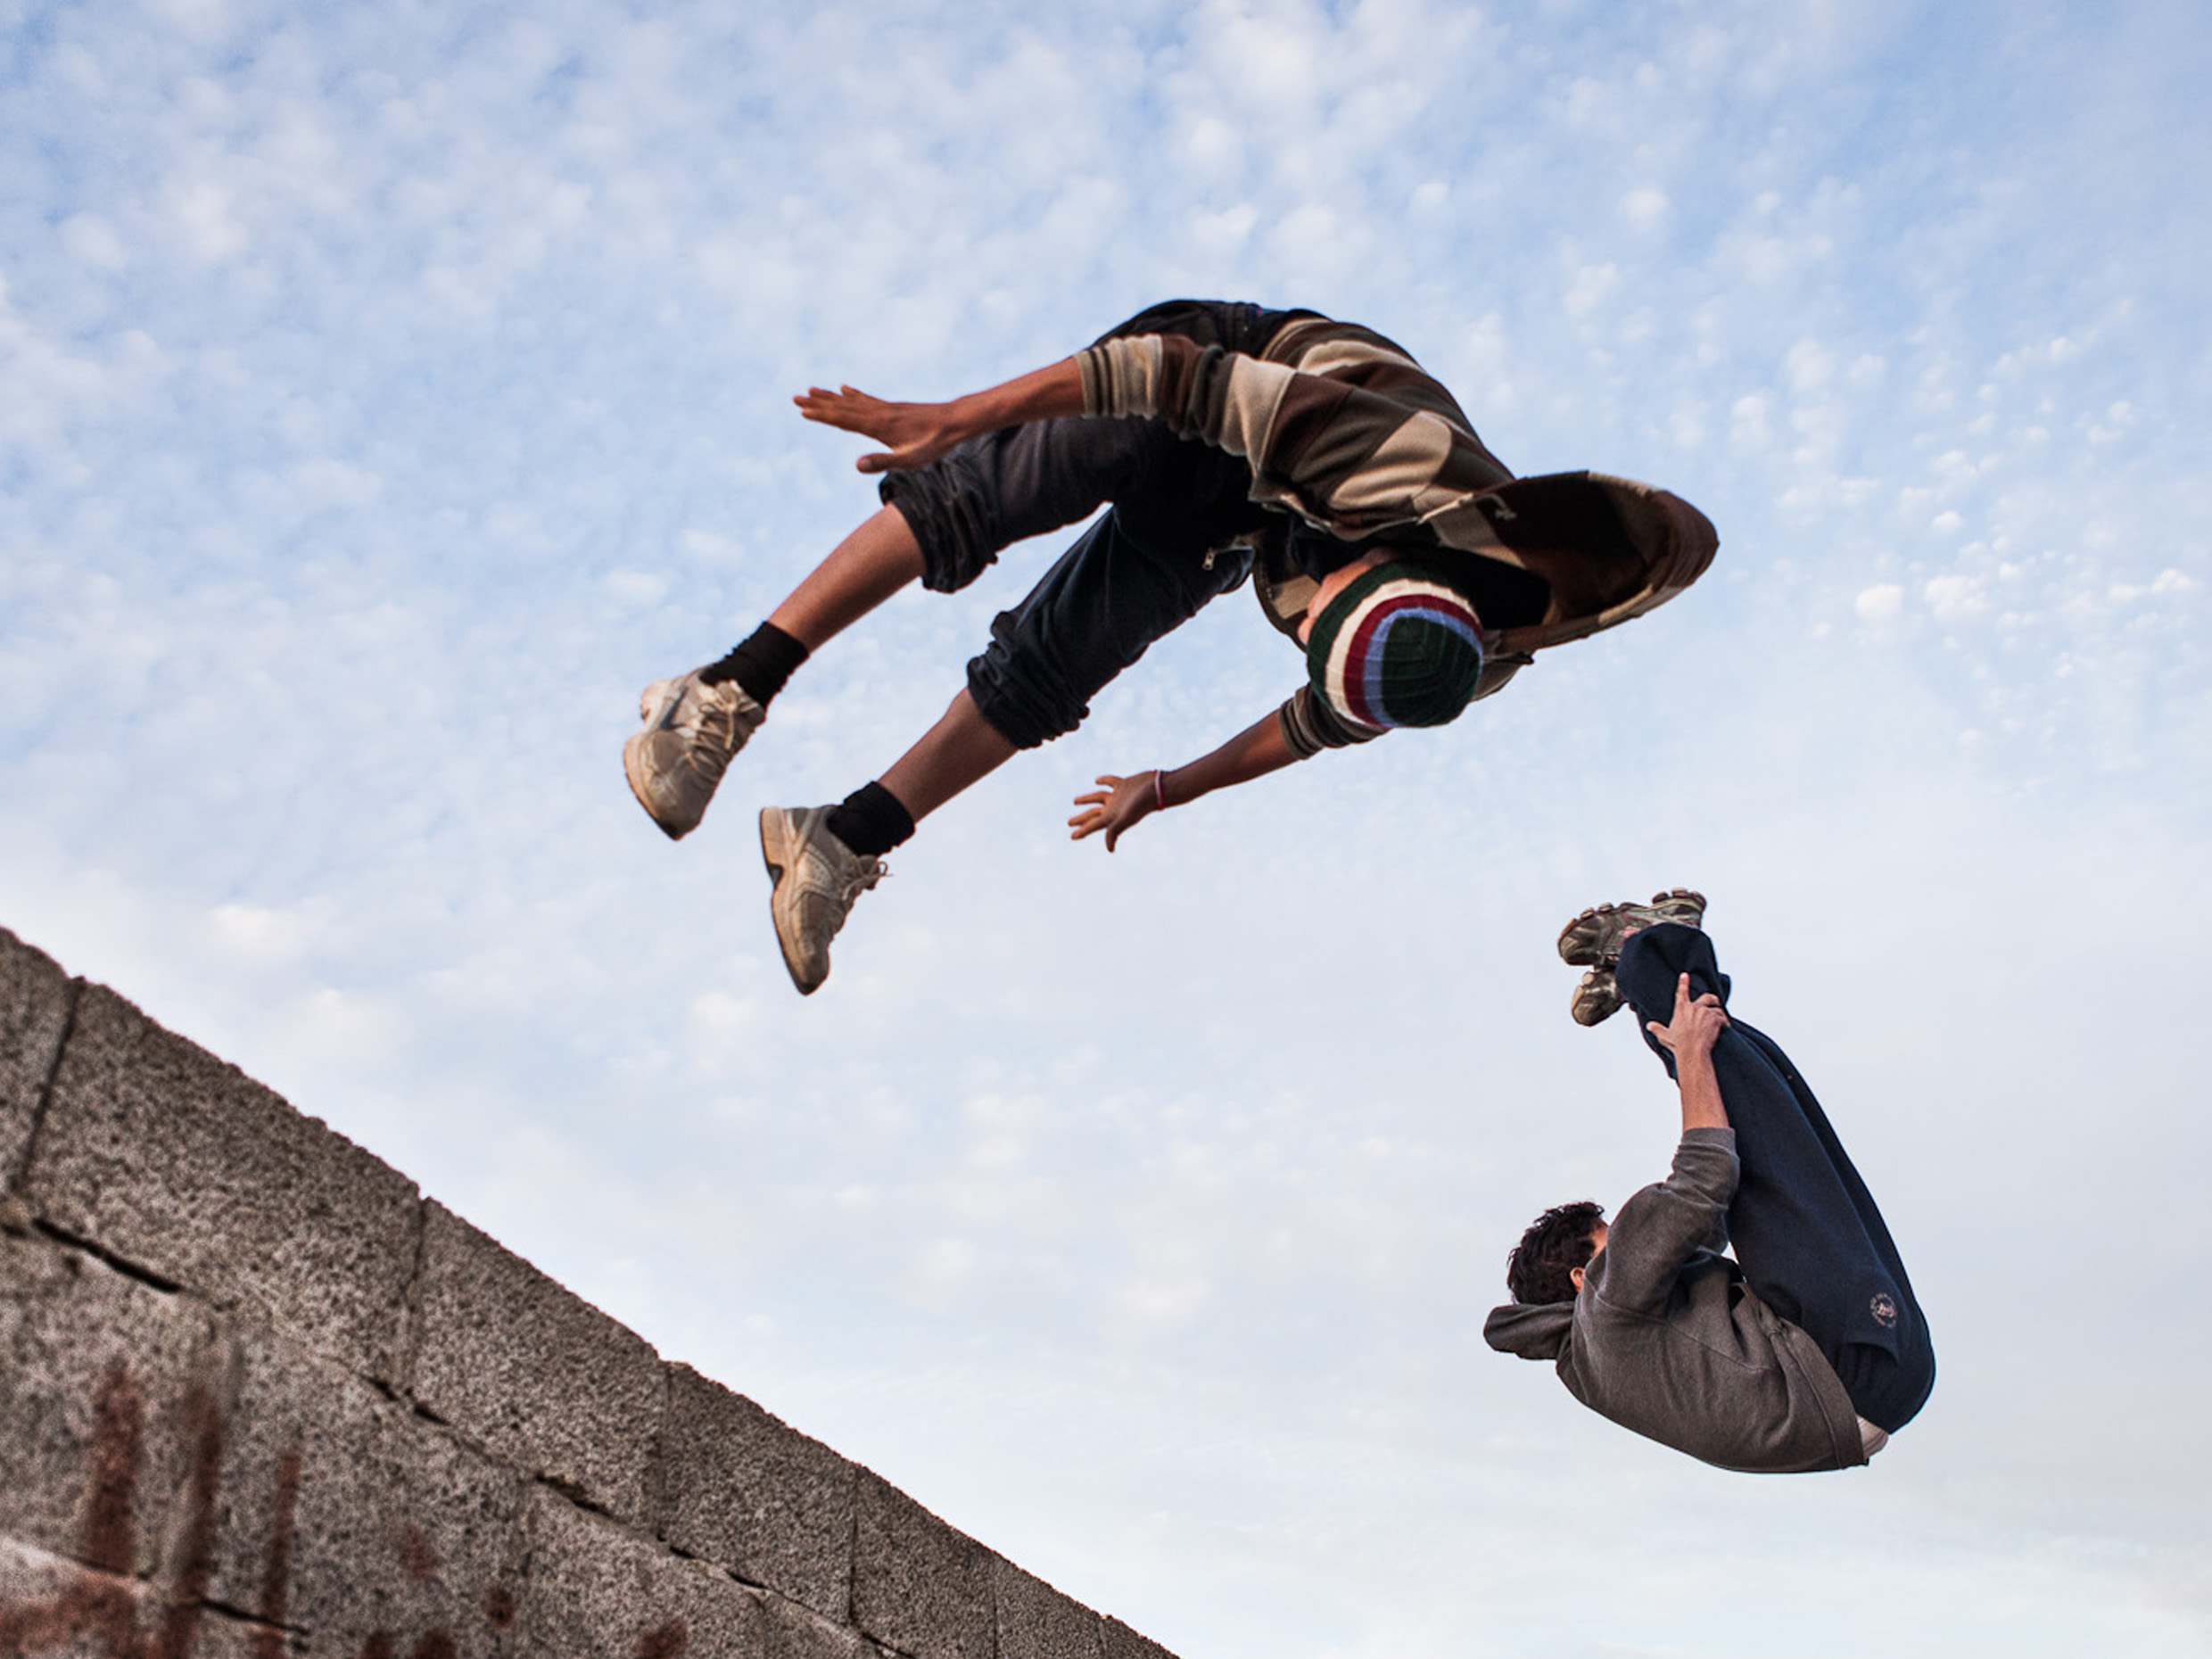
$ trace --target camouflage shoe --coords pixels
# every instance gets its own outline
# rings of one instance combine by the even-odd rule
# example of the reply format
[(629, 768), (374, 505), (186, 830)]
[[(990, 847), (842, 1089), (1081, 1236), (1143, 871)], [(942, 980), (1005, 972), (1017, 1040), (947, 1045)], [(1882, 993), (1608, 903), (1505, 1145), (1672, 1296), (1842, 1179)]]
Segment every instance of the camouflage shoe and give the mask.
[(1668, 922), (1698, 928), (1707, 904), (1704, 896), (1692, 890), (1677, 888), (1655, 894), (1649, 905), (1605, 904), (1584, 911), (1564, 928), (1557, 941), (1560, 957), (1570, 965), (1608, 967), (1617, 959), (1623, 938), (1635, 930)]
[(853, 853), (825, 828), (830, 805), (806, 809), (765, 808), (759, 816), (763, 856), (773, 884), (771, 899), (772, 918), (788, 971), (801, 995), (810, 995), (824, 982), (830, 970), (829, 947), (861, 893), (873, 887), (887, 872), (880, 859)]
[(1623, 1003), (1612, 968), (1603, 966), (1586, 972), (1571, 996), (1570, 1011), (1576, 1023), (1584, 1027), (1593, 1027), (1612, 1016)]
[(710, 685), (696, 671), (648, 685), (640, 700), (643, 728), (626, 739), (623, 754), (625, 773), (634, 795), (650, 817), (673, 839), (680, 839), (699, 823), (730, 759), (765, 720), (765, 709), (732, 680)]

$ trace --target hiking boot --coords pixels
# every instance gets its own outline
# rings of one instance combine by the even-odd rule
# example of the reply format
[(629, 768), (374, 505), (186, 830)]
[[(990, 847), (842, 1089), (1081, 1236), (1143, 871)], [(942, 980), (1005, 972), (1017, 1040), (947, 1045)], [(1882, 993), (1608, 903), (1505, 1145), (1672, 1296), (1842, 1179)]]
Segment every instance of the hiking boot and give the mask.
[(1704, 896), (1692, 890), (1677, 888), (1655, 894), (1649, 905), (1605, 904), (1584, 911), (1563, 928), (1557, 942), (1560, 957), (1570, 965), (1609, 968), (1617, 960), (1622, 941), (1631, 931), (1671, 922), (1698, 929), (1707, 904)]
[(888, 873), (880, 859), (853, 853), (825, 828), (831, 806), (804, 809), (765, 808), (759, 819), (763, 859), (773, 883), (771, 899), (772, 918), (788, 971), (801, 995), (810, 995), (822, 984), (830, 970), (829, 947), (858, 896)]
[(699, 823), (729, 763), (763, 721), (766, 710), (732, 680), (709, 685), (697, 671), (649, 684), (640, 697), (641, 730), (626, 739), (623, 754), (625, 773), (634, 795), (654, 821), (673, 839), (681, 839)]
[(1623, 1000), (1616, 985), (1614, 973), (1610, 967), (1600, 967), (1586, 972), (1571, 996), (1570, 1011), (1576, 1023), (1585, 1027), (1593, 1027), (1609, 1018), (1622, 1005)]

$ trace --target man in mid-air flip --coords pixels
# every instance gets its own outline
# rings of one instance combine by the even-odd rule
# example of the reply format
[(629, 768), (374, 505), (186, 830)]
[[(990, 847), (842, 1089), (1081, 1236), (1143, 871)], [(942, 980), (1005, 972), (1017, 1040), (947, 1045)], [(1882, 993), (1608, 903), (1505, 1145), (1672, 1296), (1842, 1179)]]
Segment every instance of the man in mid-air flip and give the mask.
[(1561, 935), (1562, 956), (1591, 970), (1574, 995), (1577, 1020), (1596, 1025), (1626, 1001), (1679, 1087), (1683, 1130), (1669, 1177), (1629, 1198), (1608, 1227), (1596, 1203), (1557, 1205), (1530, 1227), (1507, 1260), (1511, 1303), (1490, 1312), (1483, 1333), (1495, 1349), (1554, 1364), (1560, 1379), (1582, 1403), (1625, 1427), (1723, 1468), (1779, 1473), (1861, 1465), (1919, 1411), (1933, 1386), (1936, 1367), (1927, 1325), (1884, 1220), (1804, 1080), (1773, 1041), (1725, 1011), (1730, 986), (1702, 929), (1703, 897), (1678, 888), (1646, 905), (1608, 904), (1582, 913)]
[(1010, 544), (1110, 508), (1008, 613), (945, 715), (886, 772), (831, 806), (764, 809), (760, 823), (774, 927), (793, 983), (809, 994), (827, 977), (830, 939), (919, 821), (1019, 751), (1075, 730), (1097, 691), (1206, 603), (1252, 574), (1270, 620), (1306, 647), (1309, 683), (1242, 733), (1184, 767), (1102, 777), (1070, 822), (1076, 839), (1102, 831), (1107, 847), (1148, 814), (1399, 726), (1445, 724), (1544, 649), (1643, 614), (1688, 585), (1709, 564), (1716, 541), (1703, 516), (1668, 492), (1592, 473), (1515, 480), (1482, 442), (1453, 397), (1398, 346), (1372, 331), (1306, 312), (1188, 300), (1152, 307), (1071, 358), (989, 390), (936, 404), (889, 403), (844, 387), (796, 399), (805, 417), (863, 434), (887, 447), (857, 464), (884, 476), (881, 508), (837, 547), (749, 637), (717, 663), (648, 686), (625, 754), (625, 774), (641, 805), (671, 838), (697, 826), (730, 759), (759, 727), (789, 675), (830, 639), (911, 582), (946, 592), (970, 583)]

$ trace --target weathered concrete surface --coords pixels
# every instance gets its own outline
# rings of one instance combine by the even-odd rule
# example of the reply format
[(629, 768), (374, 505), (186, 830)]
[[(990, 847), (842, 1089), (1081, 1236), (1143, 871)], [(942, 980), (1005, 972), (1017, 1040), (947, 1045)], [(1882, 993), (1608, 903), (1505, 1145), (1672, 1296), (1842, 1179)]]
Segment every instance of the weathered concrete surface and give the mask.
[(854, 1623), (863, 1634), (918, 1659), (994, 1659), (994, 1560), (990, 1552), (871, 1473), (863, 1473), (857, 1493), (854, 1573)]
[(493, 1451), (625, 1522), (649, 1525), (657, 1507), (656, 1461), (667, 1388), (658, 1358), (642, 1340), (435, 1202), (426, 1204), (418, 1299), (420, 1340), (407, 1384), (418, 1405)]
[(869, 1473), (687, 1366), (664, 1365), (644, 1341), (416, 1190), (403, 1176), (103, 988), (70, 980), (45, 956), (0, 931), (0, 1659), (268, 1659), (321, 1655), (367, 1659), (1174, 1659), (1160, 1647), (1022, 1572)]
[(57, 1069), (21, 1195), (40, 1220), (161, 1278), (285, 1326), (371, 1378), (396, 1377), (405, 1296), (415, 1268), (421, 1203), (412, 1183), (228, 1065), (156, 1025), (106, 988), (87, 986), (78, 997), (69, 1040)]
[(253, 1332), (236, 1338), (220, 1482), (221, 1523), (213, 1544), (209, 1597), (222, 1605), (246, 1610), (265, 1622), (314, 1630), (318, 1647), (359, 1655), (379, 1638), (407, 1646), (440, 1633), (472, 1655), (518, 1652), (509, 1635), (529, 1557), (522, 1522), (532, 1487), (524, 1473), (481, 1457), (446, 1431), (337, 1366), (270, 1333)]
[(58, 965), (5, 930), (0, 930), (0, 1197), (11, 1192), (21, 1176), (41, 1099), (60, 1051), (77, 988)]
[(161, 1294), (80, 1253), (67, 1252), (20, 1235), (0, 1233), (0, 1536), (109, 1572), (144, 1575), (160, 1568), (159, 1542), (177, 1530), (214, 1399), (205, 1382), (215, 1367), (215, 1322), (205, 1309), (180, 1298)]
[(1176, 1659), (1169, 1650), (1143, 1636), (1118, 1620), (1110, 1617), (1103, 1619), (1105, 1659)]
[(833, 1620), (845, 1620), (850, 1613), (854, 1493), (858, 1470), (830, 1449), (791, 1429), (757, 1406), (683, 1366), (669, 1368), (670, 1389), (665, 1438), (663, 1534), (673, 1547), (774, 1591)]
[(530, 1654), (578, 1653), (636, 1655), (638, 1659), (762, 1659), (763, 1641), (762, 1595), (699, 1563), (673, 1555), (655, 1542), (600, 1516), (585, 1513), (541, 1487), (533, 1495), (527, 1522), (531, 1571), (516, 1631), (519, 1651)]
[(1098, 1614), (1008, 1562), (995, 1559), (995, 1648), (999, 1659), (1104, 1659), (1103, 1622)]

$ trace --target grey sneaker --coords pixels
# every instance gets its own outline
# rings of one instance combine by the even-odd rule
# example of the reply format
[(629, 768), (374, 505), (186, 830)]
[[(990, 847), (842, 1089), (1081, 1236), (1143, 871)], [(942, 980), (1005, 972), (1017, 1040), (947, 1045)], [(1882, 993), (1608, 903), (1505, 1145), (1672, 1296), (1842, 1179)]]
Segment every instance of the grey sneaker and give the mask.
[(1576, 1023), (1585, 1027), (1593, 1027), (1609, 1018), (1622, 1005), (1623, 1000), (1618, 989), (1613, 970), (1609, 967), (1600, 967), (1586, 972), (1571, 996), (1570, 1011)]
[(623, 754), (625, 773), (634, 795), (649, 816), (673, 839), (680, 839), (699, 823), (729, 763), (765, 719), (765, 710), (733, 681), (709, 685), (695, 672), (649, 684), (640, 699), (643, 728), (625, 740)]
[(1668, 922), (1699, 928), (1707, 902), (1702, 894), (1679, 887), (1656, 894), (1649, 905), (1605, 904), (1584, 911), (1564, 926), (1558, 938), (1559, 954), (1570, 965), (1609, 968), (1618, 956), (1623, 938), (1635, 930)]
[(800, 994), (810, 995), (824, 982), (830, 970), (829, 947), (861, 893), (874, 887), (887, 872), (880, 858), (853, 854), (825, 828), (830, 805), (805, 809), (765, 808), (759, 816), (763, 855), (773, 885), (771, 898), (772, 918), (788, 971)]

